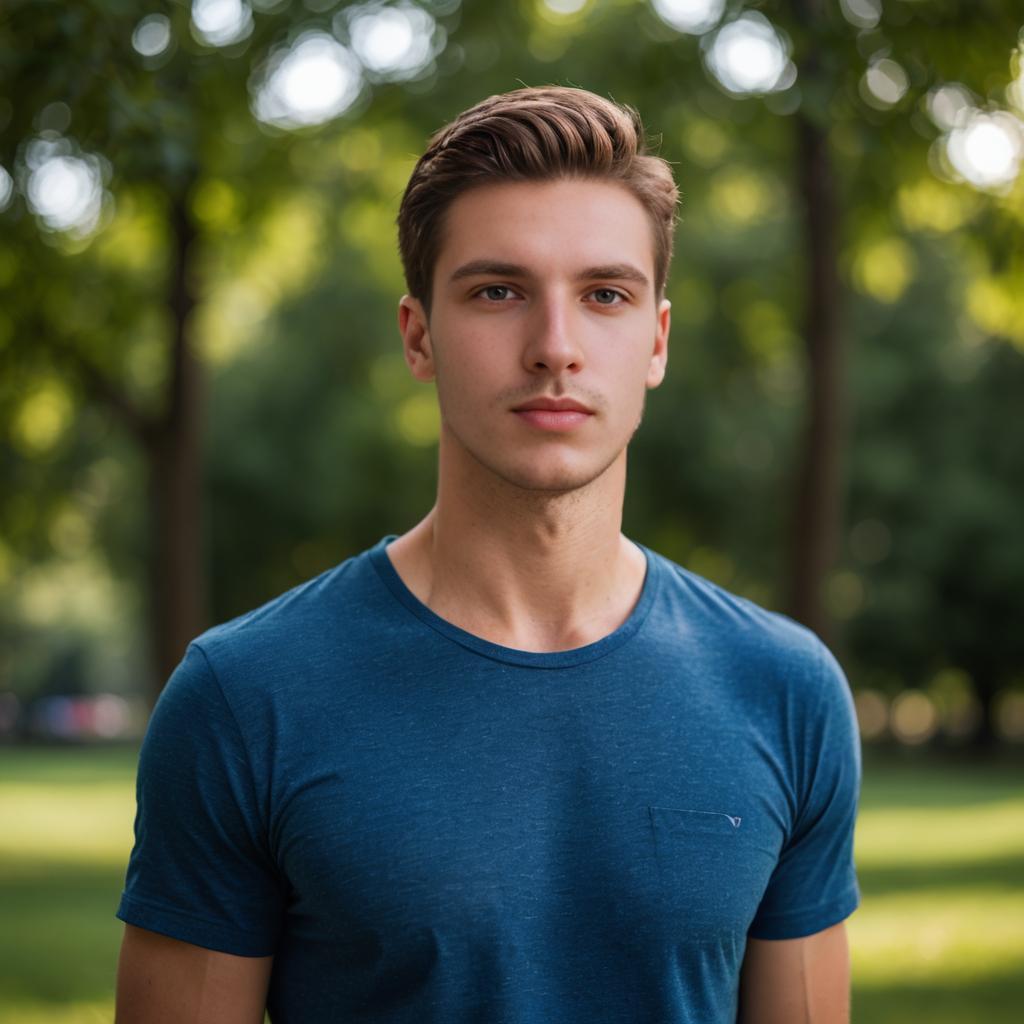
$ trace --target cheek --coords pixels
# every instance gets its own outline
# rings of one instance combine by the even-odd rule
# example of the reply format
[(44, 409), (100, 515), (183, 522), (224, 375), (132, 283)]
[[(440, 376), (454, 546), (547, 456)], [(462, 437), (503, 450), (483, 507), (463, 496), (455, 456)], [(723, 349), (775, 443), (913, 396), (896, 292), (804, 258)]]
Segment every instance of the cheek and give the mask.
[(612, 409), (611, 414), (616, 424), (616, 432), (621, 431), (629, 433), (635, 430), (642, 416), (648, 392), (647, 379), (649, 361), (634, 360), (627, 366), (619, 365), (611, 376), (607, 378), (610, 382), (607, 393)]
[(444, 380), (450, 392), (459, 391), (461, 400), (482, 401), (497, 388), (507, 386), (510, 369), (509, 346), (500, 344), (493, 336), (461, 336), (457, 340), (445, 338), (435, 346), (435, 363), (440, 387)]
[(604, 382), (609, 392), (627, 400), (634, 391), (645, 389), (646, 383), (650, 368), (650, 351), (640, 344), (619, 339), (612, 339), (605, 345), (593, 347), (588, 359), (588, 367), (595, 377)]
[(487, 405), (499, 388), (494, 362), (482, 347), (469, 345), (455, 350), (444, 346), (435, 359), (436, 383), (438, 398), (443, 413), (448, 416), (459, 415), (460, 411), (472, 410)]

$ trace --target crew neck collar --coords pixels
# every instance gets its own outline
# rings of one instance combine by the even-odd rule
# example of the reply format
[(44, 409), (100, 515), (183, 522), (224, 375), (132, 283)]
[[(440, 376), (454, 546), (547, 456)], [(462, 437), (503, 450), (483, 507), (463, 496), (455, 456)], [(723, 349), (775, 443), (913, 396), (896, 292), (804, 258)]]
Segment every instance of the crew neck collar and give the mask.
[(626, 621), (610, 634), (582, 647), (552, 652), (535, 652), (506, 647), (479, 637), (439, 616), (413, 594), (396, 571), (386, 550), (397, 535), (387, 535), (366, 553), (384, 585), (405, 609), (426, 625), (448, 639), (477, 654), (492, 660), (531, 668), (546, 669), (573, 667), (601, 658), (630, 640), (642, 626), (653, 604), (660, 579), (658, 560), (651, 550), (637, 543), (646, 560), (646, 572), (640, 596)]

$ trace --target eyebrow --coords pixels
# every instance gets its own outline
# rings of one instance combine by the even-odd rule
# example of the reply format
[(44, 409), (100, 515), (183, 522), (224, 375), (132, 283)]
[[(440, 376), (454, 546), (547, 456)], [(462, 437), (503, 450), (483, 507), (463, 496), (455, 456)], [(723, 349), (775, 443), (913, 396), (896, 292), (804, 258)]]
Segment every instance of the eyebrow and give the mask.
[[(451, 274), (450, 281), (455, 281), (463, 278), (479, 276), (496, 276), (510, 278), (526, 278), (532, 276), (529, 270), (521, 265), (488, 259), (481, 259), (468, 262), (460, 266)], [(633, 265), (626, 263), (615, 263), (584, 268), (575, 276), (579, 280), (608, 279), (613, 280), (627, 280), (645, 286), (649, 286), (649, 281), (646, 275)]]

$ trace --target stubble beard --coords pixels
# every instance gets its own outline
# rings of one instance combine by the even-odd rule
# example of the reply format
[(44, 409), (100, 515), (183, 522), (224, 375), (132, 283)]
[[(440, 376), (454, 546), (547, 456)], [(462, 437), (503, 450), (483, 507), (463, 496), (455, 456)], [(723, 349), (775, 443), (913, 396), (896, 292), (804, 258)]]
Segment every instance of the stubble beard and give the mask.
[(451, 441), (495, 481), (496, 490), (511, 491), (511, 499), (547, 503), (569, 499), (582, 499), (587, 489), (600, 480), (624, 454), (642, 422), (646, 400), (645, 390), (636, 424), (625, 441), (595, 466), (582, 466), (575, 470), (568, 469), (557, 471), (543, 479), (528, 469), (519, 469), (508, 460), (495, 459), (462, 437), (446, 418), (442, 416), (442, 432), (450, 435)]

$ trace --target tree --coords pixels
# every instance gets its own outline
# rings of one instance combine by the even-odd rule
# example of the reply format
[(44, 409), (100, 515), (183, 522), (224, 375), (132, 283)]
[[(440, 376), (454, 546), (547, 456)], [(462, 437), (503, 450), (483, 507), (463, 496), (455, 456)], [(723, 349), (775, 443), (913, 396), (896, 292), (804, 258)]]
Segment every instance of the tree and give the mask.
[[(1, 349), (0, 418), (16, 438), (33, 394), (62, 406), (65, 423), (119, 422), (120, 435), (80, 432), (45, 450), (12, 443), (4, 451), (0, 518), (10, 545), (24, 562), (46, 559), (50, 527), (67, 503), (68, 482), (106, 450), (134, 448), (154, 495), (148, 516), (126, 524), (111, 507), (104, 512), (107, 556), (127, 576), (149, 551), (155, 692), (203, 616), (199, 581), (209, 578), (213, 619), (228, 618), (376, 538), (379, 522), (412, 517), (429, 498), (432, 469), (430, 396), (403, 378), (387, 312), (401, 284), (391, 233), (397, 197), (426, 135), (470, 102), (523, 81), (575, 83), (632, 103), (662, 136), (661, 153), (676, 163), (685, 198), (671, 291), (676, 321), (669, 381), (650, 403), (631, 460), (628, 528), (667, 554), (767, 604), (785, 604), (823, 633), (836, 610), (855, 665), (899, 664), (908, 679), (925, 670), (920, 655), (906, 657), (896, 621), (939, 621), (940, 609), (919, 593), (906, 609), (872, 584), (863, 603), (836, 601), (837, 584), (864, 574), (844, 526), (886, 517), (875, 481), (897, 443), (891, 418), (965, 315), (994, 336), (1015, 337), (1021, 186), (1005, 195), (937, 179), (932, 169), (945, 132), (926, 115), (941, 83), (964, 82), (978, 110), (1005, 105), (1018, 16), (1009, 2), (920, 4), (869, 5), (731, 4), (725, 21), (758, 14), (791, 55), (797, 78), (788, 88), (732, 89), (715, 68), (715, 32), (681, 33), (645, 3), (594, 2), (567, 14), (546, 5), (422, 3), (435, 25), (420, 66), (406, 75), (364, 58), (350, 106), (321, 124), (272, 125), (252, 114), (266, 82), (304, 40), (334, 38), (356, 53), (355, 4), (254, 3), (246, 35), (218, 46), (204, 40), (184, 2), (165, 5), (171, 47), (150, 58), (131, 48), (143, 12), (126, 2), (92, 0), (69, 9), (57, 3), (10, 4), (0, 30), (0, 73), (14, 102), (0, 120), (0, 162), (28, 185), (28, 145), (41, 139), (110, 161), (105, 188), (114, 203), (110, 222), (85, 238), (40, 228), (21, 197), (1, 213), (0, 284), (11, 339)], [(926, 661), (966, 660), (983, 646), (985, 623), (967, 612), (963, 644)], [(982, 431), (1000, 382), (986, 377), (963, 391)], [(916, 270), (937, 288), (972, 282), (940, 304), (910, 288)], [(990, 506), (992, 536), (1005, 544), (1013, 526), (1002, 497)], [(997, 470), (956, 451), (956, 466), (980, 479)], [(893, 484), (894, 502), (912, 504), (913, 479)], [(928, 574), (953, 570), (939, 543)], [(204, 554), (202, 487), (211, 499)], [(915, 418), (910, 433), (924, 437), (929, 423)], [(796, 534), (788, 562), (780, 538)], [(924, 249), (943, 253), (925, 271)], [(205, 485), (200, 469), (201, 438), (207, 449)], [(950, 229), (929, 227), (945, 210)], [(1010, 367), (1020, 353), (1001, 341)], [(840, 359), (840, 335), (855, 343)], [(131, 539), (146, 521), (150, 540)], [(869, 569), (884, 580), (886, 559)]]

